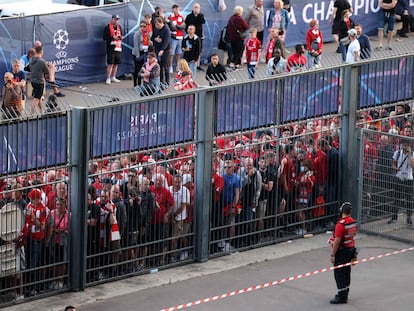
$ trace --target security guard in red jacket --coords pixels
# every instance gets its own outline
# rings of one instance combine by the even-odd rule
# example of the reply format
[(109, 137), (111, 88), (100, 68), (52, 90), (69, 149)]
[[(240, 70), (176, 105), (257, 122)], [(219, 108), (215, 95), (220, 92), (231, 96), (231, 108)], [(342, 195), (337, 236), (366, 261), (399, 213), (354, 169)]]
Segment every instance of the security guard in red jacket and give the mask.
[[(340, 209), (341, 217), (338, 221), (335, 227), (332, 246), (331, 261), (335, 266), (348, 263), (354, 260), (356, 256), (356, 252), (354, 238), (357, 232), (357, 225), (356, 220), (351, 217), (352, 207), (351, 203), (346, 202), (341, 205)], [(334, 270), (334, 275), (338, 290), (338, 294), (329, 302), (332, 304), (340, 304), (347, 303), (351, 278), (351, 266), (349, 265), (344, 267)]]

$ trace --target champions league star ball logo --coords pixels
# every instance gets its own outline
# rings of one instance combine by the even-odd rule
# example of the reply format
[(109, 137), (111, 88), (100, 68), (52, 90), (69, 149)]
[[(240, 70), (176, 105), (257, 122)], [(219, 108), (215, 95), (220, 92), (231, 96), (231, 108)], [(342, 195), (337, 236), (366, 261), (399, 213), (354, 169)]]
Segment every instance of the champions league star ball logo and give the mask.
[(53, 43), (55, 47), (59, 50), (64, 50), (69, 42), (68, 32), (64, 30), (60, 29), (54, 34), (53, 39)]

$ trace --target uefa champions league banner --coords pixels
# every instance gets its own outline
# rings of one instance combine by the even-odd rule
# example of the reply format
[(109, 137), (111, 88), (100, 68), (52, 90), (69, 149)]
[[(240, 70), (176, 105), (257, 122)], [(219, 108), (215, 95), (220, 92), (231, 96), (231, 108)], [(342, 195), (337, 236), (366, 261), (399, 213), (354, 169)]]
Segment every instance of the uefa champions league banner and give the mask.
[(26, 122), (10, 123), (0, 124), (0, 176), (45, 167), (65, 164), (67, 160), (67, 116), (50, 117), (50, 115), (47, 119), (31, 120)]
[[(187, 0), (164, 1), (141, 0), (123, 4), (92, 9), (86, 8), (79, 11), (68, 12), (41, 16), (6, 19), (0, 19), (0, 71), (11, 70), (12, 60), (26, 53), (33, 43), (34, 38), (43, 41), (45, 49), (45, 59), (55, 64), (57, 71), (57, 81), (61, 86), (95, 82), (104, 82), (106, 73), (105, 43), (102, 39), (103, 28), (109, 23), (112, 14), (119, 14), (125, 37), (123, 44), (123, 63), (118, 70), (119, 75), (132, 72), (133, 66), (132, 50), (134, 33), (139, 29), (138, 25), (146, 13), (152, 13), (157, 5), (164, 8), (166, 17), (170, 14), (172, 4), (179, 4), (183, 17), (191, 12), (194, 1)], [(291, 0), (292, 8), (290, 14), (291, 20), (286, 41), (288, 47), (300, 43), (304, 43), (309, 21), (313, 18), (319, 19), (325, 41), (331, 41), (331, 26), (328, 21), (332, 11), (334, 1), (317, 1)], [(201, 11), (205, 16), (203, 51), (201, 58), (203, 63), (208, 62), (213, 49), (217, 47), (220, 31), (231, 15), (235, 6), (239, 5), (245, 8), (245, 14), (249, 6), (253, 4), (253, 0), (230, 1), (224, 0), (200, 1)], [(351, 2), (354, 9), (352, 18), (358, 23), (362, 23), (366, 33), (375, 34), (378, 20), (377, 14), (379, 9), (377, 0), (356, 0)], [(266, 0), (264, 4), (266, 11), (272, 7), (273, 1)], [(414, 0), (409, 0), (411, 14), (414, 12)]]
[(92, 111), (91, 120), (92, 125), (91, 134), (91, 157), (99, 157), (106, 155), (129, 151), (136, 151), (156, 147), (170, 145), (186, 141), (193, 141), (194, 137), (194, 94), (185, 96), (156, 100), (143, 103), (138, 103), (100, 109)]

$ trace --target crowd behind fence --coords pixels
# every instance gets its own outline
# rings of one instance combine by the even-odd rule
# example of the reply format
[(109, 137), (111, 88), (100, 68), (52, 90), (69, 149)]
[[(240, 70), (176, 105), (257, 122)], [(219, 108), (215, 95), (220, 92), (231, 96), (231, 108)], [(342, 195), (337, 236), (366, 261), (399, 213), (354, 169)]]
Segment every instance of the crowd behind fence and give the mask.
[[(164, 268), (227, 254), (235, 250), (242, 250), (332, 229), (337, 217), (337, 205), (350, 195), (345, 191), (357, 184), (359, 168), (364, 175), (362, 192), (348, 199), (365, 209), (368, 195), (389, 198), (388, 186), (378, 187), (378, 181), (369, 181), (372, 153), (358, 153), (355, 164), (351, 159), (356, 151), (348, 149), (359, 127), (375, 125), (387, 135), (409, 135), (405, 128), (411, 127), (412, 107), (402, 113), (406, 120), (399, 122), (401, 105), (405, 106), (408, 93), (386, 96), (400, 102), (390, 103), (378, 95), (375, 102), (359, 102), (365, 93), (371, 96), (377, 84), (368, 89), (359, 87), (366, 64), (259, 81), (247, 82), (243, 85), (199, 90), (172, 98), (154, 98), (149, 102), (137, 101), (97, 109), (81, 109), (57, 116), (69, 124), (66, 130), (52, 132), (59, 123), (53, 116), (18, 122), (28, 131), (44, 119), (52, 131), (40, 130), (36, 134), (46, 133), (45, 137), (35, 137), (43, 148), (36, 149), (29, 143), (13, 136), (12, 123), (1, 126), (6, 142), (2, 148), (1, 223), (1, 305), (68, 289), (79, 289), (110, 280), (148, 272), (155, 268)], [(397, 64), (404, 76), (411, 61)], [(384, 76), (376, 64), (369, 79), (373, 81), (376, 74)], [(371, 217), (379, 199), (369, 206)], [(73, 122), (84, 117), (84, 128)], [(73, 157), (75, 148), (85, 159)], [(30, 162), (33, 152), (38, 152), (37, 160)], [(395, 60), (384, 61), (384, 66), (392, 66)], [(397, 114), (396, 118), (386, 117), (386, 113)], [(22, 159), (28, 160), (26, 166), (21, 165)], [(295, 86), (300, 94), (293, 92)]]

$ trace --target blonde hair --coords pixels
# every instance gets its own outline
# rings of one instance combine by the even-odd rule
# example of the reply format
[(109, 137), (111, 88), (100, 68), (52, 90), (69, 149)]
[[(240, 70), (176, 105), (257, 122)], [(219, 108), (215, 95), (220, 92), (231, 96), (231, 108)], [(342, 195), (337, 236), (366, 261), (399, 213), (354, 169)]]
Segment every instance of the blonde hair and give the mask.
[(281, 6), (282, 9), (284, 6), (284, 2), (281, 0), (274, 0), (274, 3), (279, 2)]
[(239, 15), (240, 17), (243, 13), (243, 7), (239, 6), (236, 6), (233, 11), (233, 13)]
[(181, 71), (182, 72), (186, 71), (190, 73), (192, 73), (187, 61), (184, 59), (180, 59), (179, 63), (178, 64)]

